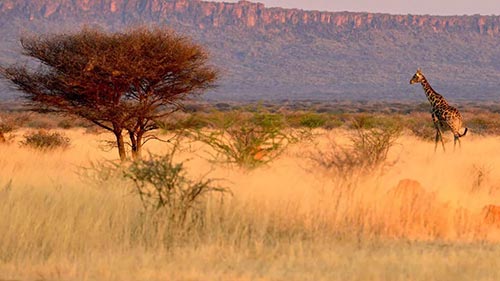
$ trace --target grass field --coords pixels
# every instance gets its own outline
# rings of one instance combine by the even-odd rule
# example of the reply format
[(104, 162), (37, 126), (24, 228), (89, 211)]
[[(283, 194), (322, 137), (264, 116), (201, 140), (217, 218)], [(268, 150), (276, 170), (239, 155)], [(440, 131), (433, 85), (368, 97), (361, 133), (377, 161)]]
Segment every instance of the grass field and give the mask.
[[(206, 175), (232, 191), (232, 195), (207, 197), (198, 207), (197, 218), (193, 223), (175, 225), (144, 212), (141, 203), (130, 182), (118, 177), (110, 177), (98, 180), (89, 176), (82, 167), (90, 167), (91, 162), (117, 158), (116, 151), (102, 151), (102, 141), (110, 137), (105, 134), (91, 134), (82, 129), (62, 130), (72, 140), (69, 149), (43, 152), (20, 146), (16, 141), (0, 146), (0, 280), (500, 280), (500, 213), (486, 212), (489, 205), (500, 206), (500, 159), (497, 155), (500, 137), (469, 135), (462, 139), (462, 149), (453, 152), (451, 141), (447, 143), (448, 152), (434, 151), (434, 144), (418, 138), (407, 132), (397, 139), (383, 164), (369, 170), (352, 170), (346, 175), (318, 165), (310, 156), (328, 152), (330, 139), (340, 144), (348, 144), (351, 132), (343, 128), (329, 130), (317, 129), (312, 140), (291, 144), (284, 153), (269, 165), (252, 170), (212, 163), (205, 159), (207, 147), (198, 143), (177, 155), (178, 161), (184, 161), (191, 177), (196, 178)], [(145, 148), (161, 155), (169, 150), (169, 146), (161, 142), (151, 142)], [(24, 134), (22, 129), (16, 133), (18, 139)]]

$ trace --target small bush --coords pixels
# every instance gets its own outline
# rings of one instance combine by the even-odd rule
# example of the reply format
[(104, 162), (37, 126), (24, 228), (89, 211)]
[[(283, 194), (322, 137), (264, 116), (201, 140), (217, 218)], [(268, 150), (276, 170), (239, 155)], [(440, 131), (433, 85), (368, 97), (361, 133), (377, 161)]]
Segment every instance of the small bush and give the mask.
[(430, 117), (427, 118), (413, 118), (412, 120), (408, 121), (408, 127), (413, 134), (417, 137), (423, 140), (428, 141), (434, 141), (435, 139), (436, 130), (434, 125), (430, 119)]
[(162, 130), (170, 132), (173, 131), (180, 131), (188, 129), (200, 129), (206, 127), (208, 123), (203, 113), (186, 114), (182, 113), (173, 114), (167, 118), (158, 121), (157, 124)]
[(14, 139), (14, 137), (13, 132), (19, 128), (21, 126), (22, 126), (26, 119), (26, 115), (11, 115), (3, 116), (4, 115), (0, 116), (0, 143), (4, 143), (9, 142)]
[(26, 122), (26, 127), (33, 129), (37, 129), (46, 130), (54, 129), (57, 125), (52, 121), (45, 120), (41, 119), (32, 119)]
[(216, 153), (210, 154), (213, 160), (236, 165), (243, 168), (249, 169), (253, 169), (268, 163), (281, 155), (288, 145), (298, 141), (306, 136), (306, 132), (293, 131), (286, 128), (283, 115), (258, 112), (251, 114), (245, 114), (239, 111), (235, 111), (228, 113), (222, 113), (211, 119), (209, 128), (204, 130), (197, 130), (194, 134), (194, 138), (210, 146)]
[(350, 125), (351, 129), (381, 129), (383, 130), (388, 129), (392, 130), (394, 128), (400, 128), (402, 123), (401, 118), (395, 115), (375, 115), (361, 114), (354, 117)]
[(300, 125), (304, 127), (312, 129), (317, 128), (324, 127), (327, 122), (327, 118), (323, 115), (317, 114), (310, 114), (303, 115), (300, 120)]
[(21, 141), (21, 145), (41, 150), (51, 150), (60, 148), (64, 149), (70, 146), (70, 139), (63, 134), (62, 133), (45, 131), (46, 130), (39, 130), (39, 131), (26, 134), (23, 141)]
[(58, 122), (57, 127), (60, 128), (65, 129), (69, 129), (73, 127), (74, 127), (74, 125), (72, 121), (73, 120), (67, 119), (62, 119), (62, 120)]
[(497, 121), (499, 120), (497, 115), (489, 114), (491, 115), (478, 114), (473, 117), (466, 119), (466, 125), (476, 134), (484, 135), (489, 134), (497, 134), (500, 132), (499, 127), (500, 123)]
[(231, 105), (227, 103), (216, 103), (214, 106), (217, 110), (222, 111), (230, 111), (231, 109)]
[(6, 134), (11, 132), (15, 130), (15, 125), (13, 123), (7, 122), (0, 122), (0, 134)]
[(350, 178), (354, 172), (368, 173), (387, 164), (386, 162), (389, 150), (395, 143), (400, 134), (401, 130), (399, 127), (388, 128), (384, 130), (378, 129), (371, 129), (369, 130), (359, 127), (354, 130), (354, 134), (351, 138), (351, 144), (345, 147), (338, 145), (333, 139), (327, 148), (319, 149), (311, 155), (311, 159), (320, 166), (326, 169), (335, 171), (338, 176), (346, 178)]
[(182, 224), (190, 214), (196, 211), (196, 207), (203, 199), (206, 195), (213, 192), (225, 193), (229, 190), (214, 185), (214, 179), (207, 179), (193, 180), (187, 176), (186, 170), (183, 163), (174, 163), (173, 159), (175, 152), (175, 147), (169, 154), (162, 156), (149, 155), (149, 159), (143, 159), (132, 162), (124, 171), (125, 178), (131, 179), (146, 211), (155, 212), (162, 211), (171, 223), (177, 223)]
[(2, 122), (1, 124), (0, 122), (0, 143), (4, 143), (7, 142), (8, 138), (9, 137), (6, 137), (7, 134), (12, 132), (14, 130), (14, 126), (13, 128), (12, 124)]
[(363, 114), (354, 117), (350, 126), (351, 129), (372, 129), (376, 128), (378, 123), (376, 118), (372, 115), (369, 115)]
[(345, 123), (339, 116), (335, 116), (331, 115), (328, 120), (324, 126), (325, 129), (330, 129), (342, 127)]

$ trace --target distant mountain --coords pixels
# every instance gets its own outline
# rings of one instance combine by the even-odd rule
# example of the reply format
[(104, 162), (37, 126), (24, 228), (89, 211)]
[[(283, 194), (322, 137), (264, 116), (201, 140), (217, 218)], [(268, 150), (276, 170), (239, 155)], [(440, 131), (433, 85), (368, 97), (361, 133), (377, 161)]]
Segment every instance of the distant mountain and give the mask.
[(77, 30), (84, 25), (99, 26), (106, 30), (115, 31), (139, 24), (166, 25), (206, 45), (212, 54), (214, 64), (222, 70), (223, 77), (217, 91), (206, 95), (210, 99), (254, 100), (259, 99), (302, 99), (325, 100), (346, 99), (425, 100), (422, 90), (408, 84), (417, 67), (421, 67), (435, 89), (449, 99), (469, 99), (500, 100), (500, 16), (426, 16), (339, 12), (306, 11), (295, 9), (267, 8), (262, 4), (243, 1), (236, 3), (208, 2), (193, 0), (4, 0), (0, 4), (0, 64), (5, 65), (21, 60), (18, 40), (21, 35), (33, 33), (62, 32)]

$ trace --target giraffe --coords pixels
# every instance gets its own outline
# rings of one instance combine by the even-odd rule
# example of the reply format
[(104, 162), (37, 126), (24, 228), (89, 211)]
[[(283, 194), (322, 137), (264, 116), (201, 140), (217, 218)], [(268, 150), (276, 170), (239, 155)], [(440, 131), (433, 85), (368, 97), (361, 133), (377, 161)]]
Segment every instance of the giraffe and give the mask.
[(449, 105), (443, 96), (434, 91), (430, 84), (425, 77), (419, 68), (410, 81), (410, 84), (420, 83), (432, 107), (431, 113), (433, 122), (436, 129), (435, 144), (435, 150), (436, 152), (439, 139), (445, 152), (445, 147), (442, 135), (442, 131), (449, 129), (451, 130), (454, 136), (454, 148), (456, 148), (457, 140), (461, 147), (460, 138), (466, 135), (468, 129), (467, 127), (461, 135), (459, 131), (462, 129), (463, 120), (459, 111), (455, 108)]

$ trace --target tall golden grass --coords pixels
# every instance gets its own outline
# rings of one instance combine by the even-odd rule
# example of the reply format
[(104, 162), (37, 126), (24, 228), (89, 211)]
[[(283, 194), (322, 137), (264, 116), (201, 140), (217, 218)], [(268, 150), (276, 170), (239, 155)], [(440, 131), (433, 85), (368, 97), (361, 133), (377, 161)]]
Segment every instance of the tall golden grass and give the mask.
[[(390, 151), (387, 165), (369, 172), (355, 173), (348, 179), (316, 164), (308, 156), (318, 149), (328, 149), (328, 139), (347, 144), (350, 131), (340, 130), (320, 131), (315, 143), (300, 143), (290, 147), (284, 155), (266, 167), (251, 171), (212, 164), (203, 157), (207, 148), (198, 143), (178, 156), (179, 161), (190, 159), (186, 164), (193, 178), (209, 173), (212, 178), (224, 179), (220, 183), (232, 190), (233, 196), (215, 197), (203, 203), (203, 220), (187, 226), (176, 226), (144, 214), (140, 201), (126, 181), (116, 178), (103, 181), (93, 181), (81, 175), (82, 168), (97, 160), (117, 158), (114, 151), (104, 151), (100, 148), (107, 135), (86, 134), (83, 130), (64, 131), (71, 140), (70, 149), (48, 152), (39, 152), (13, 143), (0, 145), (0, 280), (373, 280), (500, 280), (500, 224), (486, 206), (500, 205), (500, 158), (496, 156), (500, 138), (471, 136), (464, 137), (462, 150), (434, 153), (432, 144), (408, 135), (400, 137)], [(151, 143), (148, 148), (155, 153), (164, 153), (170, 148), (164, 143)]]

